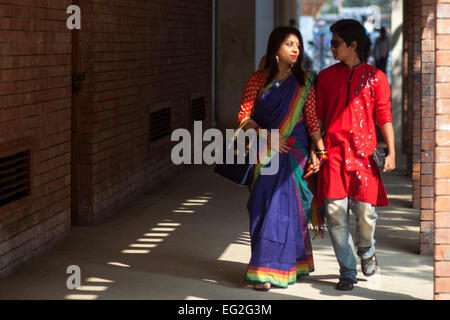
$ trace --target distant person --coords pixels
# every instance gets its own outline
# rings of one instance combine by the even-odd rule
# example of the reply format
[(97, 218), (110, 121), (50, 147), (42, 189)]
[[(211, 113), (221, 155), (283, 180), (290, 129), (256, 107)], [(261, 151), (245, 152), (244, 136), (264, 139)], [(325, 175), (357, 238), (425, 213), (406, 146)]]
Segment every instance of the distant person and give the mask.
[(375, 40), (373, 55), (375, 59), (375, 66), (379, 69), (386, 73), (386, 71), (387, 61), (390, 49), (390, 41), (388, 37), (386, 35), (386, 30), (383, 26), (380, 30), (380, 37)]
[(298, 27), (296, 25), (296, 20), (294, 19), (290, 19), (289, 22), (289, 26), (292, 27), (296, 27), (294, 28)]

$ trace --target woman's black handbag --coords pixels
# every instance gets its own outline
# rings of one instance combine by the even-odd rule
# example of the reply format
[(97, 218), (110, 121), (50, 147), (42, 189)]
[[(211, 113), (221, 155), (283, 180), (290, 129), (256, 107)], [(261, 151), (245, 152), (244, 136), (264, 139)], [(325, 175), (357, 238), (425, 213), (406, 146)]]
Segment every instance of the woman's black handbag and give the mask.
[[(248, 185), (250, 181), (254, 167), (255, 159), (251, 159), (251, 155), (250, 148), (256, 147), (253, 143), (257, 140), (256, 136), (250, 139), (250, 141), (240, 141), (243, 139), (238, 139), (239, 134), (243, 134), (243, 131), (240, 127), (235, 133), (232, 139), (225, 144), (221, 158), (223, 159), (222, 163), (218, 163), (215, 165), (214, 172), (235, 183), (242, 185)], [(231, 155), (233, 160), (232, 163), (227, 163), (227, 153)], [(238, 158), (239, 155), (244, 159), (243, 163), (238, 163)]]

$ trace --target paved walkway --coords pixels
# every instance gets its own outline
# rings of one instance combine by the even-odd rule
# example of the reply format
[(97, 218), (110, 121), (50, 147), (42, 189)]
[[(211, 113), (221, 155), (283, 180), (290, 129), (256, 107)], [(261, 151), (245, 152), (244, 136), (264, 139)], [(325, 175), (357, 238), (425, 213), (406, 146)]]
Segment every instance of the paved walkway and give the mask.
[[(286, 289), (276, 288), (268, 292), (259, 292), (252, 290), (242, 281), (250, 255), (247, 207), (248, 190), (233, 184), (214, 174), (210, 166), (191, 166), (165, 184), (159, 186), (119, 213), (97, 225), (85, 227), (72, 227), (71, 236), (50, 251), (29, 261), (8, 277), (0, 280), (0, 299), (433, 299), (433, 257), (419, 255), (419, 212), (411, 208), (411, 186), (408, 178), (397, 174), (385, 176), (384, 180), (390, 196), (391, 207), (378, 210), (379, 217), (376, 235), (377, 243), (377, 255), (381, 268), (380, 273), (367, 279), (358, 269), (359, 283), (352, 292), (341, 292), (333, 289), (338, 280), (338, 267), (327, 232), (324, 239), (313, 241), (316, 270), (312, 275)], [(78, 265), (81, 270), (81, 288), (69, 290), (66, 284), (68, 276), (66, 270), (69, 265)]]

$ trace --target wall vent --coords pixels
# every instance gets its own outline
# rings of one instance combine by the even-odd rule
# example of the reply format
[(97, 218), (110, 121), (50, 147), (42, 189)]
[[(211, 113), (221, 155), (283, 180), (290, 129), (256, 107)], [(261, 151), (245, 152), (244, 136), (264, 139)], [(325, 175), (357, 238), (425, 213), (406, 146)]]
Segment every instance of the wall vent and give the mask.
[(152, 142), (171, 134), (171, 117), (170, 108), (166, 108), (150, 113), (149, 120), (149, 141)]
[(0, 207), (19, 199), (30, 195), (31, 185), (31, 151), (28, 150), (4, 157), (0, 158)]
[(199, 98), (191, 99), (190, 103), (191, 111), (191, 117), (192, 121), (191, 122), (204, 120), (205, 118), (205, 101), (204, 97), (197, 97)]

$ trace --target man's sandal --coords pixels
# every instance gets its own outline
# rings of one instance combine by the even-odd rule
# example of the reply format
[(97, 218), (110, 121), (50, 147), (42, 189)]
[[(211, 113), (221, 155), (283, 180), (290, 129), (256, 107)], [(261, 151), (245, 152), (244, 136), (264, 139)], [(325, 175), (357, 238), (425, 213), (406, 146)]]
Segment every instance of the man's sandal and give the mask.
[(354, 282), (352, 279), (346, 278), (342, 278), (336, 286), (335, 288), (337, 289), (337, 290), (348, 291), (352, 290), (354, 286)]
[(362, 271), (365, 276), (371, 276), (375, 274), (376, 270), (378, 265), (376, 256), (375, 254), (369, 258), (365, 259), (361, 259), (361, 267)]

